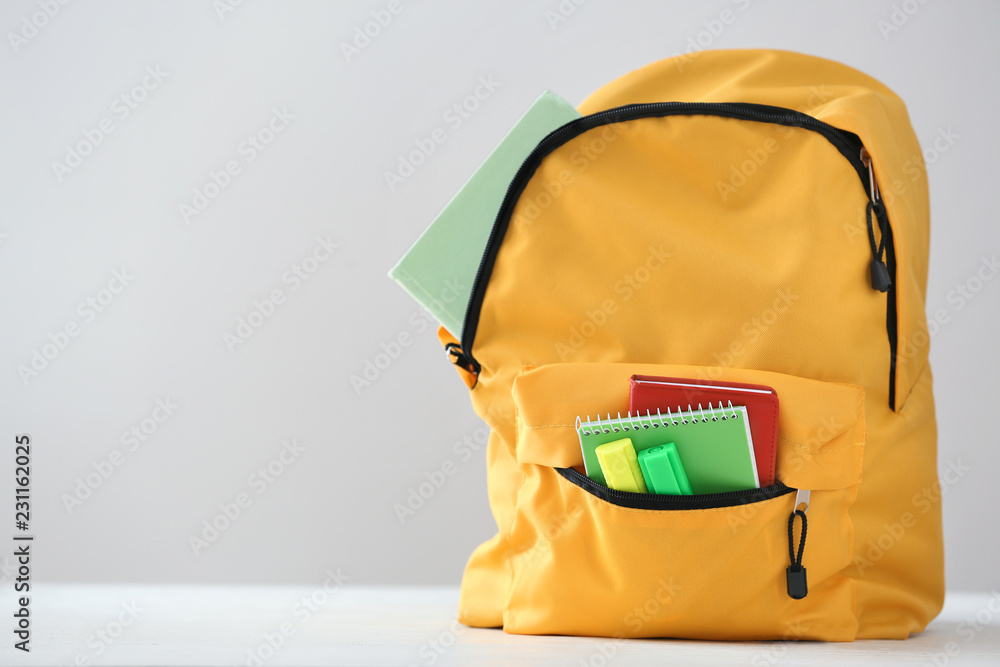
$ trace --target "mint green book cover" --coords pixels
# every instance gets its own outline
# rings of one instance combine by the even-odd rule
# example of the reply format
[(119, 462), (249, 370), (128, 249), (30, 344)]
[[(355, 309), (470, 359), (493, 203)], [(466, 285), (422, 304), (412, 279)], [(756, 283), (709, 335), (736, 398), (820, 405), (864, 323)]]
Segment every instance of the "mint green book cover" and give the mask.
[(526, 157), (548, 133), (581, 116), (570, 104), (554, 93), (546, 91), (533, 104), (388, 274), (456, 337), (461, 338), (464, 319), (475, 277), (497, 214), (510, 183)]
[(612, 418), (595, 421), (578, 421), (577, 428), (581, 443), (587, 477), (607, 486), (595, 452), (596, 446), (629, 437), (637, 453), (652, 447), (674, 442), (693, 494), (708, 494), (760, 488), (746, 406), (737, 406), (716, 409), (675, 413), (671, 416), (660, 415)]

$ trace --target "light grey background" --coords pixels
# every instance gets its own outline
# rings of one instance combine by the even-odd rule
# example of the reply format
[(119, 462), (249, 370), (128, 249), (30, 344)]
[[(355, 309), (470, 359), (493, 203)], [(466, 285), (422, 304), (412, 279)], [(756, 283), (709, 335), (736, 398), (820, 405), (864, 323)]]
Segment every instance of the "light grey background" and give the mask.
[[(471, 549), (495, 531), (486, 500), (484, 454), (454, 444), (485, 433), (422, 311), (385, 274), (540, 91), (550, 87), (576, 105), (593, 89), (637, 67), (688, 49), (693, 38), (712, 48), (777, 47), (836, 59), (874, 75), (906, 100), (917, 135), (929, 150), (940, 133), (958, 135), (942, 152), (928, 153), (933, 227), (928, 312), (944, 308), (949, 320), (932, 339), (942, 469), (957, 461), (969, 469), (945, 496), (948, 586), (964, 590), (1000, 587), (994, 489), (1000, 459), (996, 419), (1000, 278), (959, 306), (955, 293), (1000, 246), (996, 209), (999, 5), (989, 2), (607, 2), (560, 3), (569, 16), (553, 23), (560, 2), (401, 2), (402, 11), (349, 63), (340, 46), (389, 2), (245, 2), (221, 16), (212, 2), (72, 2), (17, 48), (9, 41), (40, 8), (37, 2), (21, 0), (0, 7), (3, 153), (0, 235), (0, 403), (0, 497), (12, 503), (13, 433), (30, 433), (34, 443), (32, 532), (36, 533), (35, 578), (64, 581), (313, 582), (338, 569), (353, 582), (456, 583)], [(448, 140), (393, 192), (383, 174), (436, 127), (447, 127)], [(287, 298), (246, 342), (230, 351), (223, 337), (275, 288)], [(186, 223), (178, 209), (231, 159), (242, 169), (204, 211)], [(37, 376), (23, 382), (17, 368), (72, 322), (81, 329)], [(189, 539), (243, 492), (251, 501), (217, 538), (196, 554)], [(52, 167), (105, 118), (115, 127), (61, 182)], [(444, 124), (441, 114), (474, 91), (480, 76), (501, 84), (459, 128)], [(340, 246), (298, 290), (282, 277), (326, 236)], [(414, 515), (401, 522), (393, 507), (447, 464), (455, 470)], [(121, 442), (122, 433), (154, 416), (158, 398), (180, 406), (133, 452)], [(403, 333), (411, 340), (371, 384), (357, 391), (350, 380)], [(295, 116), (251, 163), (240, 143), (267, 126), (276, 108)], [(97, 297), (122, 268), (132, 279), (91, 321), (78, 304)], [(115, 100), (142, 83), (148, 66), (165, 76), (125, 118)], [(288, 438), (304, 449), (270, 483), (251, 476), (278, 456)], [(67, 510), (65, 499), (98, 468), (114, 470), (82, 503)], [(737, 18), (715, 36), (706, 28), (728, 7)], [(894, 15), (900, 29), (882, 34)]]

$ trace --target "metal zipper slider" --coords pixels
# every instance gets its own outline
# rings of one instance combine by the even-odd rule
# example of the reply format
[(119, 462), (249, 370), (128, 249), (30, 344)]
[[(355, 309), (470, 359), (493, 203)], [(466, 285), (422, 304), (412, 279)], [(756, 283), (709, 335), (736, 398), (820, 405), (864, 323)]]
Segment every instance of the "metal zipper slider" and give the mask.
[(804, 512), (808, 511), (811, 492), (812, 491), (799, 489), (796, 494), (794, 509), (800, 509)]
[(874, 174), (872, 158), (870, 154), (866, 148), (862, 146), (860, 150), (860, 158), (863, 164), (867, 167), (869, 175), (870, 193), (870, 197), (872, 202), (877, 205), (880, 200), (880, 194), (877, 182)]

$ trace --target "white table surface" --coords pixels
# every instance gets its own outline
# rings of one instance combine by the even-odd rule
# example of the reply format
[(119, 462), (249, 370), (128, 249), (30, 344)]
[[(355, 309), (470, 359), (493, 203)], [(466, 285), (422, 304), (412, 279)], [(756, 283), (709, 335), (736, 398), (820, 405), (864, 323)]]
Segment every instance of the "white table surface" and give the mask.
[[(577, 666), (654, 665), (1000, 665), (1000, 613), (990, 611), (991, 594), (949, 593), (943, 613), (921, 634), (904, 641), (863, 641), (847, 644), (762, 642), (726, 643), (662, 640), (615, 641), (595, 638), (513, 636), (498, 630), (470, 629), (456, 623), (457, 588), (397, 588), (345, 587), (328, 595), (310, 587), (98, 585), (35, 584), (30, 606), (32, 613), (32, 650), (29, 656), (12, 648), (11, 618), (14, 602), (9, 588), (3, 592), (1, 664), (8, 665), (452, 665), (527, 665), (560, 664)], [(313, 595), (315, 611), (307, 618), (296, 602)], [(978, 613), (986, 625), (966, 623)], [(1000, 594), (991, 606), (1000, 611)], [(281, 647), (272, 651), (266, 637)]]

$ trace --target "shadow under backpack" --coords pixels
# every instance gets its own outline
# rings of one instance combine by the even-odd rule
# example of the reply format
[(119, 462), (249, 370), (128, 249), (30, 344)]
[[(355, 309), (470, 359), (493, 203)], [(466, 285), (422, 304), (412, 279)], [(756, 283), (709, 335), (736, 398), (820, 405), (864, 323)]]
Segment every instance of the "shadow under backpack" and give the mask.
[[(468, 305), (461, 342), (443, 328), (438, 334), (469, 389), (473, 407), (491, 429), (487, 452), (489, 501), (499, 532), (472, 553), (461, 586), (459, 621), (472, 627), (501, 627), (509, 633), (736, 640), (904, 638), (923, 629), (943, 606), (943, 551), (934, 408), (925, 305), (929, 234), (928, 192), (922, 154), (901, 99), (879, 82), (843, 64), (770, 49), (697, 52), (651, 64), (603, 86), (578, 108), (584, 116), (553, 131), (527, 157), (511, 184), (495, 222)], [(773, 386), (780, 400), (775, 486), (738, 493), (683, 497), (609, 492), (583, 475), (576, 416), (628, 411), (628, 379), (634, 374), (728, 381)], [(791, 596), (793, 574), (807, 582), (807, 595)]]

